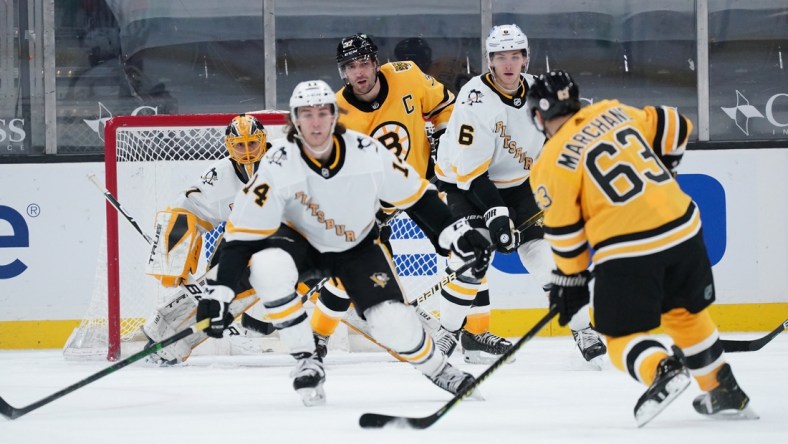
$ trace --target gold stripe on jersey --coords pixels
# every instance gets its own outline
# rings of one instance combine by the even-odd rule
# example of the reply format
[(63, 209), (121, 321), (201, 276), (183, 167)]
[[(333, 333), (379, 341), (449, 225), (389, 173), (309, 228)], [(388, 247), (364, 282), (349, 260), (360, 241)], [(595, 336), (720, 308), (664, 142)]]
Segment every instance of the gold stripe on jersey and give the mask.
[(269, 236), (277, 231), (279, 227), (271, 229), (255, 229), (240, 227), (236, 227), (232, 222), (228, 220), (226, 224), (225, 232), (230, 233), (242, 233), (258, 235), (265, 237)]
[(492, 161), (492, 158), (489, 158), (481, 164), (473, 169), (473, 170), (466, 174), (460, 174), (457, 169), (456, 165), (451, 165), (451, 168), (455, 176), (458, 183), (468, 183), (472, 182), (475, 178), (481, 175), (488, 170), (490, 165)]
[(431, 183), (422, 178), (420, 187), (415, 193), (405, 199), (398, 201), (389, 203), (392, 205), (399, 208), (407, 208), (422, 197)]
[(523, 175), (523, 176), (513, 179), (504, 181), (498, 180), (492, 180), (493, 183), (497, 185), (503, 185), (500, 187), (496, 187), (499, 188), (508, 188), (505, 186), (511, 184), (518, 185), (522, 183), (527, 179), (528, 175)]
[(700, 214), (692, 201), (685, 215), (674, 221), (651, 230), (613, 237), (595, 245), (594, 263), (599, 264), (608, 260), (629, 257), (643, 256), (666, 250), (693, 237), (700, 230), (701, 224)]

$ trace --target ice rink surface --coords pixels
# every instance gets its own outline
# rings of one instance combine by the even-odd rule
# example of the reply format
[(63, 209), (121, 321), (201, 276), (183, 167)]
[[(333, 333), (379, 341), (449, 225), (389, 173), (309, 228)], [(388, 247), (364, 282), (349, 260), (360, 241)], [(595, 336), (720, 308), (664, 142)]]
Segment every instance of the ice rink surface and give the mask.
[[(714, 421), (696, 414), (690, 402), (700, 392), (695, 383), (658, 417), (641, 430), (636, 427), (632, 414), (634, 404), (645, 388), (608, 364), (602, 372), (591, 369), (581, 358), (570, 338), (534, 338), (516, 355), (517, 361), (499, 369), (479, 387), (486, 401), (465, 400), (457, 405), (442, 419), (426, 430), (363, 430), (357, 425), (360, 414), (369, 412), (420, 417), (430, 415), (450, 399), (450, 395), (429, 383), (419, 372), (384, 353), (331, 352), (327, 359), (327, 406), (306, 408), (291, 387), (292, 358), (288, 355), (270, 353), (257, 356), (194, 356), (186, 365), (170, 368), (152, 368), (138, 363), (121, 370), (15, 420), (0, 419), (0, 444), (62, 443), (214, 443), (340, 443), (344, 444), (429, 443), (614, 443), (657, 444), (680, 443), (747, 444), (788, 442), (788, 333), (784, 333), (759, 351), (727, 355), (736, 376), (761, 418), (757, 421)], [(109, 366), (107, 362), (68, 362), (56, 351), (0, 351), (0, 396), (16, 408), (28, 405)], [(464, 364), (456, 354), (451, 361), (478, 376), (486, 367)], [(721, 335), (727, 339), (751, 339), (762, 334), (727, 334)]]

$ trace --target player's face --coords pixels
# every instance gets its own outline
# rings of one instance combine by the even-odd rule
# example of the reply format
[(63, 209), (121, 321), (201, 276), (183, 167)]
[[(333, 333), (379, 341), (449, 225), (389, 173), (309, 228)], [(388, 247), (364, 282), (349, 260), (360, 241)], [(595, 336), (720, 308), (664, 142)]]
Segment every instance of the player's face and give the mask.
[(490, 67), (495, 77), (496, 82), (505, 89), (510, 90), (517, 88), (520, 81), (520, 74), (524, 69), (528, 58), (522, 54), (521, 50), (511, 50), (509, 51), (502, 51), (493, 53), (490, 62)]
[(345, 76), (355, 95), (364, 95), (370, 92), (374, 87), (376, 83), (377, 69), (377, 65), (373, 59), (369, 57), (362, 57), (345, 64), (342, 69)]
[(249, 141), (245, 142), (237, 142), (232, 145), (232, 157), (242, 164), (250, 163), (260, 156), (262, 151), (262, 144), (258, 141)]
[(300, 129), (301, 135), (306, 143), (312, 147), (321, 147), (325, 146), (332, 135), (332, 129), (334, 118), (331, 105), (320, 105), (318, 106), (307, 106), (297, 108), (297, 114), (296, 123)]

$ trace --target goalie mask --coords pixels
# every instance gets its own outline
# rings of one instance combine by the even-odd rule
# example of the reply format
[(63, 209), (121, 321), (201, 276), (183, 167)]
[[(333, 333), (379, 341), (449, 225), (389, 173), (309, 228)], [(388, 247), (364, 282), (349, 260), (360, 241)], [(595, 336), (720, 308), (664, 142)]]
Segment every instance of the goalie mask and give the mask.
[[(529, 90), (527, 94), (527, 106), (531, 117), (539, 130), (544, 132), (543, 122), (560, 116), (572, 114), (580, 110), (579, 89), (569, 73), (559, 70), (539, 76)], [(536, 115), (537, 110), (541, 116), (541, 121)]]
[(226, 130), (225, 143), (231, 158), (234, 162), (237, 171), (248, 180), (254, 173), (257, 167), (258, 162), (265, 152), (267, 148), (267, 134), (264, 127), (260, 121), (252, 115), (240, 114), (232, 119)]
[(359, 33), (342, 39), (337, 47), (336, 58), (340, 76), (347, 84), (347, 77), (344, 71), (345, 66), (353, 61), (361, 59), (370, 60), (377, 65), (379, 65), (377, 55), (378, 48), (369, 36), (363, 33)]
[(499, 25), (492, 28), (485, 42), (485, 48), (487, 53), (488, 65), (493, 53), (502, 51), (521, 50), (526, 58), (524, 70), (527, 72), (529, 51), (528, 40), (526, 36), (520, 28), (514, 24)]

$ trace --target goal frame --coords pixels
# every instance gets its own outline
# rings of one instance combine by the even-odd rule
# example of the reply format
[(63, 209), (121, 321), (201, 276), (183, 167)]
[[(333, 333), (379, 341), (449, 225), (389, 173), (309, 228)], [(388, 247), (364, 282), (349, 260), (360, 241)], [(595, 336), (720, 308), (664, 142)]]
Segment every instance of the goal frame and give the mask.
[[(117, 132), (119, 128), (140, 127), (183, 127), (198, 126), (209, 127), (226, 126), (237, 114), (225, 113), (213, 114), (125, 116), (113, 117), (106, 122), (104, 131), (105, 161), (105, 186), (111, 194), (118, 197), (117, 146)], [(111, 361), (119, 360), (121, 353), (121, 332), (119, 245), (118, 218), (117, 212), (110, 203), (105, 202), (107, 246), (107, 324), (108, 332), (107, 359)], [(255, 116), (265, 125), (285, 125), (287, 113), (279, 111), (263, 111), (248, 113)]]

